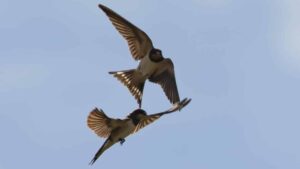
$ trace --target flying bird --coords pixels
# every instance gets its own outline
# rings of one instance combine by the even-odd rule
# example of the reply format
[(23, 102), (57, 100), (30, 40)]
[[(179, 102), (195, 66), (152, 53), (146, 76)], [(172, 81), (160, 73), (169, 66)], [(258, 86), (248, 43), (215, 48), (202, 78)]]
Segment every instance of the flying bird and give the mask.
[(87, 123), (88, 127), (96, 133), (100, 137), (107, 138), (92, 160), (91, 159), (90, 166), (99, 158), (101, 154), (113, 145), (119, 141), (121, 145), (124, 143), (127, 136), (136, 132), (142, 128), (158, 119), (162, 116), (166, 114), (171, 113), (180, 109), (186, 106), (192, 100), (186, 98), (177, 104), (173, 105), (173, 107), (163, 112), (149, 115), (142, 109), (136, 109), (131, 113), (124, 119), (117, 119), (111, 118), (106, 115), (103, 110), (95, 108), (95, 109), (91, 111), (87, 119)]
[(111, 74), (124, 84), (135, 98), (139, 104), (139, 108), (141, 108), (142, 99), (144, 84), (147, 79), (151, 82), (159, 84), (162, 88), (165, 94), (169, 100), (172, 104), (177, 103), (180, 101), (179, 95), (176, 83), (174, 67), (172, 60), (168, 58), (164, 58), (161, 50), (154, 47), (151, 40), (146, 33), (115, 12), (109, 8), (99, 3), (99, 7), (103, 10), (119, 33), (125, 38), (128, 44), (131, 53), (134, 59), (140, 61), (138, 66), (136, 69), (132, 69), (120, 71), (116, 71), (108, 72)]

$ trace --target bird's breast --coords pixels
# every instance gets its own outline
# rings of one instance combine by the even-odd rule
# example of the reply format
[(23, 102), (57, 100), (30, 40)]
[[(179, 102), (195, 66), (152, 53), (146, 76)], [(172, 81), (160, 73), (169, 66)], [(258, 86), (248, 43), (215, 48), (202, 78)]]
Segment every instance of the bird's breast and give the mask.
[(150, 60), (149, 56), (145, 56), (140, 62), (140, 63), (138, 68), (141, 73), (148, 78), (150, 76), (155, 72), (158, 67), (158, 63), (156, 63)]
[(119, 129), (116, 133), (116, 134), (118, 138), (115, 139), (125, 138), (133, 132), (135, 128), (135, 126), (132, 121), (128, 119), (128, 120), (125, 121), (122, 126), (121, 125)]

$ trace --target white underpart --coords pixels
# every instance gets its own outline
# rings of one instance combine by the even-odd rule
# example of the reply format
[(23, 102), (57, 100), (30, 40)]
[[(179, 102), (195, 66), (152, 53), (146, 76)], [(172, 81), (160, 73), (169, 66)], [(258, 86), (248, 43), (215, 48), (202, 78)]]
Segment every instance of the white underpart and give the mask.
[(149, 56), (148, 55), (144, 57), (143, 56), (143, 60), (142, 58), (139, 65), (139, 70), (143, 75), (144, 76), (148, 78), (149, 76), (153, 74), (156, 69), (157, 69), (159, 64), (156, 63), (150, 60)]

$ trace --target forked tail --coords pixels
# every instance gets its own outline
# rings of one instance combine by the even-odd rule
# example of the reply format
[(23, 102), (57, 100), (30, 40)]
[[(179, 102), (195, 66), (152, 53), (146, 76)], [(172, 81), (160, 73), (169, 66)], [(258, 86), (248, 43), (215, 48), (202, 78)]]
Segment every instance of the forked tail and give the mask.
[(98, 158), (102, 155), (102, 153), (114, 144), (111, 140), (110, 142), (110, 138), (107, 138), (106, 140), (101, 147), (97, 152), (94, 157), (89, 164), (92, 165), (93, 165)]

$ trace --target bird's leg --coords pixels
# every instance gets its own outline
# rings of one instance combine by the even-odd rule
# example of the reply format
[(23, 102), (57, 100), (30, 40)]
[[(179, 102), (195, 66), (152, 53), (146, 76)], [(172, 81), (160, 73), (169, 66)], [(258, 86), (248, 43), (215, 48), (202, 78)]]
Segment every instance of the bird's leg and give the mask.
[(122, 144), (126, 141), (125, 140), (124, 138), (120, 138), (119, 140), (121, 145), (124, 145)]

